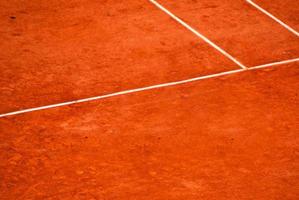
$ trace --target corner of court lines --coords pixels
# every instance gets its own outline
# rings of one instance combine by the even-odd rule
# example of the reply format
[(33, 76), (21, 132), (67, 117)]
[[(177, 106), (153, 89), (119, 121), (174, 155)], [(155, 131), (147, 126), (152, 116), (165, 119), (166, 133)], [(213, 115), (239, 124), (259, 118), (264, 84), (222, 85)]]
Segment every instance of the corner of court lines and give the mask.
[[(285, 64), (292, 62), (298, 62), (299, 58), (297, 58), (286, 60), (274, 62), (266, 64), (262, 64), (257, 66), (251, 66), (253, 67), (247, 66), (245, 65), (236, 58), (234, 57), (215, 43), (209, 39), (201, 33), (185, 22), (169, 10), (166, 8), (156, 0), (149, 0), (151, 3), (163, 12), (170, 16), (171, 18), (177, 22), (201, 39), (211, 46), (238, 66), (245, 71), (246, 70), (248, 70), (256, 68), (261, 68), (265, 67), (278, 65)], [(251, 0), (244, 0), (274, 20), (288, 30), (293, 33), (297, 36), (299, 36), (299, 33), (283, 22), (255, 3)]]
[(219, 52), (227, 58), (233, 62), (237, 65), (242, 69), (247, 69), (248, 67), (246, 66), (237, 59), (230, 54), (222, 48), (208, 38), (191, 26), (177, 16), (157, 1), (155, 0), (149, 0), (151, 3), (174, 20), (181, 25), (191, 32), (199, 38), (208, 44)]

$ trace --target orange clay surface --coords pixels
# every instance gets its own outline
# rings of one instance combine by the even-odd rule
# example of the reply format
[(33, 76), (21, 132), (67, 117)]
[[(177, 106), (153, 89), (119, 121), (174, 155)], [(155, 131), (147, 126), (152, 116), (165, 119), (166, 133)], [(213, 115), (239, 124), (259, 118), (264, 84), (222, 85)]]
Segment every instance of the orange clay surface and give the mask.
[(299, 1), (297, 0), (273, 0), (269, 1), (267, 0), (254, 0), (255, 4), (256, 3), (260, 6), (265, 9), (273, 15), (277, 17), (285, 23), (290, 26), (298, 32), (299, 32)]
[[(158, 0), (161, 4), (189, 24), (208, 37), (244, 64), (250, 66), (264, 64), (282, 60), (296, 58), (299, 54), (299, 42), (298, 37), (293, 34), (264, 14), (249, 4), (244, 0)], [(276, 1), (268, 1), (268, 4), (274, 3)], [(299, 14), (294, 12), (293, 15), (297, 15), (297, 20)], [(299, 3), (291, 4), (289, 5), (294, 5)]]
[(24, 114), (0, 119), (0, 174), (1, 178), (0, 195), (2, 199), (42, 200), (46, 199), (89, 200), (93, 199), (104, 200), (185, 200), (252, 200), (298, 200), (299, 175), (298, 171), (299, 147), (299, 117), (298, 113), (299, 103), (299, 64), (292, 64), (262, 70), (250, 71), (219, 78), (210, 79), (178, 86), (121, 96), (99, 101)]
[(1, 93), (0, 112), (7, 112), (32, 107), (40, 106), (124, 90), (188, 78), (200, 75), (211, 74), (238, 68), (235, 64), (179, 24), (174, 21), (146, 0), (114, 1), (116, 0), (102, 1), (95, 0), (65, 1), (49, 0), (46, 4), (36, 0), (25, 2), (15, 0), (15, 2), (7, 1), (1, 1), (0, 11), (1, 15), (0, 48), (1, 76), (0, 85)]
[[(288, 64), (243, 72), (186, 84), (134, 93), (95, 101), (0, 118), (0, 199), (7, 200), (299, 200), (299, 62)], [(236, 65), (165, 14), (147, 0), (90, 0), (6, 1), (0, 0), (0, 113), (31, 107), (40, 106), (119, 91), (237, 69)], [(299, 57), (299, 39), (244, 1), (238, 0), (175, 0), (161, 0), (160, 3), (218, 44), (246, 65), (250, 66)], [(273, 9), (286, 19), (294, 10), (291, 5), (281, 10)]]

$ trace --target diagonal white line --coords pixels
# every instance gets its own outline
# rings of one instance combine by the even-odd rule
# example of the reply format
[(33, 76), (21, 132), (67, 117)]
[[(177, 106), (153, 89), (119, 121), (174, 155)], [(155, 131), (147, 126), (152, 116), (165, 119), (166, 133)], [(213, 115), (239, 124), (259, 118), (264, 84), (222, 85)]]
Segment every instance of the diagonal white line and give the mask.
[(250, 69), (254, 69), (255, 67), (255, 69), (268, 67), (271, 66), (275, 66), (279, 65), (292, 63), (295, 62), (299, 62), (299, 58), (296, 58), (292, 59), (281, 61), (271, 63), (255, 66), (250, 68)]
[(193, 28), (185, 22), (176, 16), (160, 4), (157, 1), (153, 0), (148, 0), (152, 3), (157, 7), (179, 23), (197, 36), (206, 42), (217, 50), (229, 59), (235, 63), (240, 67), (243, 69), (247, 69), (247, 67), (240, 62), (239, 61), (224, 50), (210, 40), (206, 37)]
[(264, 13), (265, 14), (269, 17), (271, 18), (278, 23), (288, 30), (294, 34), (298, 37), (299, 37), (299, 33), (288, 25), (270, 13), (255, 3), (251, 0), (246, 0), (246, 1), (257, 9)]
[(183, 84), (192, 82), (205, 79), (222, 76), (230, 74), (232, 74), (244, 71), (247, 69), (237, 69), (239, 70), (234, 70), (210, 75), (202, 76), (189, 79), (182, 80), (180, 81), (172, 82), (161, 84), (145, 87), (118, 92), (105, 95), (92, 97), (66, 102), (55, 104), (44, 106), (33, 108), (26, 109), (18, 111), (1, 114), (0, 113), (0, 118), (3, 117), (25, 113), (41, 110), (49, 109), (52, 108), (65, 106), (75, 104), (103, 99), (111, 97), (117, 96), (144, 91), (151, 90), (159, 88), (168, 87)]
[(209, 75), (201, 76), (193, 78), (177, 81), (154, 85), (146, 87), (139, 88), (128, 90), (118, 92), (105, 95), (98, 96), (87, 98), (71, 101), (60, 103), (44, 106), (26, 109), (7, 113), (0, 114), (0, 118), (6, 117), (9, 116), (32, 112), (36, 111), (49, 109), (59, 107), (86, 102), (94, 101), (102, 99), (110, 98), (111, 97), (129, 94), (156, 89), (168, 87), (179, 85), (189, 83), (206, 79), (214, 78), (242, 72), (264, 68), (280, 65), (299, 61), (299, 58), (295, 58), (297, 59), (293, 59), (277, 62), (267, 64), (256, 66), (246, 69), (240, 69), (223, 72)]

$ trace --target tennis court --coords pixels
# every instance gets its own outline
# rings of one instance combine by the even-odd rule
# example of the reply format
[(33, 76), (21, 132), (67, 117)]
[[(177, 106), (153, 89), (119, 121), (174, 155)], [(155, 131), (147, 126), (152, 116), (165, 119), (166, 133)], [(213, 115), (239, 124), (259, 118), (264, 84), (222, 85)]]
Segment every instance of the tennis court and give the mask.
[(45, 2), (34, 0), (27, 2), (14, 0), (0, 2), (1, 19), (0, 48), (0, 193), (1, 199), (35, 199), (138, 200), (220, 199), (241, 200), (257, 199), (274, 200), (280, 199), (293, 200), (299, 199), (299, 113), (299, 2), (288, 0), (126, 0), (49, 0)]

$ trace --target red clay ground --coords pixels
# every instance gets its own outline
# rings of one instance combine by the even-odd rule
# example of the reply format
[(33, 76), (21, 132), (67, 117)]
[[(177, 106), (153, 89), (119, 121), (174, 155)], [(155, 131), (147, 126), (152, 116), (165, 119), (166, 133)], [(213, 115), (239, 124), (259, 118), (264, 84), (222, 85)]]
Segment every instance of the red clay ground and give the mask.
[[(249, 4), (244, 0), (178, 0), (174, 1), (170, 0), (158, 0), (161, 4), (200, 32), (208, 37), (244, 64), (249, 66), (253, 66), (288, 59), (292, 59), (298, 57), (299, 53), (299, 42), (298, 37), (294, 35), (271, 19)], [(298, 11), (297, 13), (293, 13), (293, 15), (298, 15)], [(269, 4), (273, 2), (269, 0)]]
[[(235, 74), (177, 86), (152, 90), (69, 106), (0, 118), (0, 199), (41, 200), (176, 200), (299, 200), (299, 91), (299, 63), (286, 65)], [(18, 109), (49, 104), (187, 78), (238, 68), (234, 64), (173, 20), (146, 0), (115, 1), (51, 0), (42, 3), (36, 0), (26, 2), (14, 1), (0, 1), (0, 50), (1, 73), (0, 86), (0, 113)], [(244, 1), (238, 0), (191, 1), (183, 0), (178, 1), (160, 0), (165, 6), (206, 35), (245, 64), (252, 66), (299, 56), (299, 40), (294, 36)]]
[(66, 199), (149, 200), (200, 200), (279, 200), (297, 200), (299, 196), (299, 136), (299, 117), (298, 113), (299, 105), (299, 64), (290, 64), (269, 69), (250, 71), (214, 79), (210, 79), (178, 86), (121, 96), (99, 101), (24, 114), (0, 119), (0, 174), (1, 178), (0, 195), (3, 199), (41, 200), (48, 199)]
[(1, 16), (0, 25), (2, 29), (0, 33), (0, 67), (1, 72), (0, 87), (0, 113), (50, 104), (140, 87), (188, 78), (238, 68), (233, 63), (179, 24), (174, 21), (146, 0), (117, 1), (113, 0), (105, 1), (91, 0), (64, 1), (50, 0), (45, 3), (41, 3), (37, 0), (26, 2), (16, 1), (0, 1), (0, 10)]
[(272, 14), (277, 17), (285, 23), (294, 28), (298, 33), (299, 29), (299, 14), (298, 16), (299, 10), (299, 1), (295, 0), (273, 0), (269, 1), (265, 0), (255, 0), (254, 2), (261, 6), (261, 7), (265, 9)]

